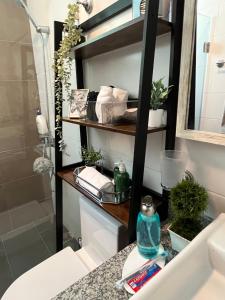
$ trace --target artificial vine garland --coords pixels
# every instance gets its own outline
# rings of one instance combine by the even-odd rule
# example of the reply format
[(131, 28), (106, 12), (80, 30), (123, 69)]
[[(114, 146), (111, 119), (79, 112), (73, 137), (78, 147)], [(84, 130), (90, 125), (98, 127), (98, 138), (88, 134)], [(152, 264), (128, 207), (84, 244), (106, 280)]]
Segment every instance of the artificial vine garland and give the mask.
[[(71, 92), (70, 88), (71, 86), (70, 79), (71, 75), (72, 61), (71, 50), (81, 39), (81, 29), (77, 25), (79, 18), (79, 6), (76, 4), (68, 4), (68, 15), (64, 23), (64, 36), (60, 44), (59, 50), (55, 54), (54, 62), (55, 78), (55, 92), (56, 100), (55, 104), (56, 108), (56, 133), (60, 138), (59, 146), (62, 151), (64, 146), (62, 136), (62, 130), (61, 119), (62, 105), (64, 100), (71, 101)], [(62, 93), (64, 89), (65, 93)]]

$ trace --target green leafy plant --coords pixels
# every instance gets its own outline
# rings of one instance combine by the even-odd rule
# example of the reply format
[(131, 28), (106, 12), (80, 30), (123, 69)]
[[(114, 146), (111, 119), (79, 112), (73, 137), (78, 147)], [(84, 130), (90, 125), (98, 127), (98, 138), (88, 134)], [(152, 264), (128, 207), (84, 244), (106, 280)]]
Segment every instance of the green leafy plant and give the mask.
[(86, 165), (95, 165), (97, 161), (101, 160), (102, 158), (103, 160), (103, 157), (101, 153), (101, 150), (97, 151), (94, 150), (94, 148), (90, 147), (90, 149), (82, 147), (81, 152), (82, 158)]
[[(64, 35), (59, 48), (55, 53), (54, 64), (55, 76), (55, 80), (56, 112), (56, 133), (60, 138), (60, 149), (62, 150), (63, 145), (62, 136), (61, 117), (60, 117), (62, 110), (62, 103), (66, 100), (71, 101), (71, 86), (70, 79), (71, 75), (72, 61), (71, 50), (81, 39), (81, 30), (76, 24), (79, 19), (79, 6), (76, 4), (68, 4), (68, 15), (64, 23), (64, 29), (63, 31)], [(64, 88), (65, 93), (62, 92)]]
[(151, 95), (150, 104), (150, 108), (154, 110), (156, 110), (160, 108), (164, 103), (168, 97), (169, 92), (170, 93), (172, 86), (166, 87), (164, 86), (163, 82), (162, 82), (164, 78), (162, 78), (157, 81), (153, 81), (152, 84)]
[(191, 240), (202, 230), (201, 219), (202, 214), (207, 207), (207, 203), (208, 195), (204, 187), (203, 187), (196, 182), (192, 176), (188, 176), (171, 189), (170, 199), (172, 214), (173, 219), (171, 229), (178, 234), (189, 240)]

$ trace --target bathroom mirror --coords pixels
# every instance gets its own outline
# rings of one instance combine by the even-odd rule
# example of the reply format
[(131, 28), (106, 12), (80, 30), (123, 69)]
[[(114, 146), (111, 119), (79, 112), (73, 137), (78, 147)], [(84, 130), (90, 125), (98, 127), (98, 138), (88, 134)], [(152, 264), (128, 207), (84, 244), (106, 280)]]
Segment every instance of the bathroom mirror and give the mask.
[(177, 136), (183, 138), (218, 144), (225, 145), (225, 0), (185, 0), (182, 48), (180, 82), (178, 107), (177, 126)]

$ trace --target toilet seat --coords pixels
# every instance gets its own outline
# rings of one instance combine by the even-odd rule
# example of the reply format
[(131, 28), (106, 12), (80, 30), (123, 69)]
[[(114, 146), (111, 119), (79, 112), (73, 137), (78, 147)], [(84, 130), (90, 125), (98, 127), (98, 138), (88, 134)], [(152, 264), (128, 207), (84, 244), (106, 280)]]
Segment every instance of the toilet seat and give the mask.
[(53, 298), (61, 292), (96, 268), (105, 261), (117, 253), (120, 228), (122, 225), (116, 220), (98, 207), (95, 204), (81, 196), (79, 200), (80, 205), (81, 219), (82, 247), (81, 249), (75, 252), (69, 247), (68, 247), (47, 259), (18, 278), (8, 289), (3, 296), (1, 300), (49, 300)]
[[(10, 286), (3, 296), (1, 300), (45, 300), (49, 300), (51, 299), (74, 283), (81, 278), (90, 272), (90, 269), (84, 261), (87, 257), (85, 251), (80, 251), (84, 249), (74, 252), (69, 246), (61, 251), (47, 259), (38, 265), (22, 275)], [(95, 266), (92, 264), (91, 268)]]

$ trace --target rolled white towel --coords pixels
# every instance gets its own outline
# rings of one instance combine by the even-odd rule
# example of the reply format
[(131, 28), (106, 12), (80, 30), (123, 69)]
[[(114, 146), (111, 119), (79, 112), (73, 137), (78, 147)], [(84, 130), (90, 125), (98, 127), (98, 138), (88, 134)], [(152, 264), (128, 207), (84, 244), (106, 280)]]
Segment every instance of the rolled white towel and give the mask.
[[(94, 168), (92, 167), (85, 167), (85, 169), (81, 171), (79, 175), (78, 182), (81, 186), (90, 191), (90, 192), (98, 197), (101, 197), (101, 192), (106, 192), (113, 193), (114, 191), (114, 187), (112, 182), (110, 179), (103, 175)], [(97, 189), (93, 188), (96, 187)]]

